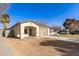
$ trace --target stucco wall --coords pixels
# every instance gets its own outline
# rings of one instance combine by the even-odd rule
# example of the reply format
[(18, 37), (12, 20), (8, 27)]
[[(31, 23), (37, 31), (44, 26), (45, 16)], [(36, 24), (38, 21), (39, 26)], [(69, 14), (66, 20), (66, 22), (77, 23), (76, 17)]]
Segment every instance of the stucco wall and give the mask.
[(24, 34), (24, 27), (31, 26), (32, 26), (36, 28), (36, 36), (39, 36), (39, 26), (35, 24), (32, 22), (28, 22), (24, 23), (21, 23), (21, 29), (20, 27), (21, 32), (20, 30), (21, 34), (20, 32), (21, 36), (20, 34), (21, 38), (20, 36), (21, 39), (29, 36), (27, 35), (29, 34)]
[(48, 36), (48, 27), (39, 27), (39, 36), (42, 36), (40, 37), (44, 36)]
[(20, 37), (20, 26), (16, 26), (15, 31), (15, 35), (18, 37)]
[[(28, 35), (29, 31), (28, 26), (32, 26), (33, 27), (32, 30), (33, 33), (31, 34), (38, 37), (38, 36), (42, 37), (40, 36), (46, 36), (50, 35), (50, 28), (46, 27), (43, 27), (39, 26), (36, 24), (32, 22), (28, 22), (24, 23), (19, 24), (21, 25), (16, 26), (10, 30), (14, 30), (14, 33), (13, 33), (15, 37), (20, 37), (20, 39), (22, 39), (29, 36), (29, 33)], [(28, 32), (26, 35), (24, 32), (25, 26), (27, 28), (27, 32)]]
[[(15, 28), (9, 29), (13, 32), (11, 33), (14, 37), (20, 37), (20, 25), (18, 25), (14, 27)], [(14, 34), (12, 34), (12, 33), (13, 33)]]
[(48, 36), (52, 35), (51, 34), (51, 30), (48, 26)]
[(36, 28), (32, 28), (32, 35), (35, 36), (36, 36)]

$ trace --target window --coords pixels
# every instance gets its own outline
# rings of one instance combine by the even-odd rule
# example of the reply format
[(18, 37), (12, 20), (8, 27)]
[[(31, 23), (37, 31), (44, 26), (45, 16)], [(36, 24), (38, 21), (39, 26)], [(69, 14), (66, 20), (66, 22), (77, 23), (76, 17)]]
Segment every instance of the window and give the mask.
[(27, 29), (24, 29), (24, 33), (27, 34)]

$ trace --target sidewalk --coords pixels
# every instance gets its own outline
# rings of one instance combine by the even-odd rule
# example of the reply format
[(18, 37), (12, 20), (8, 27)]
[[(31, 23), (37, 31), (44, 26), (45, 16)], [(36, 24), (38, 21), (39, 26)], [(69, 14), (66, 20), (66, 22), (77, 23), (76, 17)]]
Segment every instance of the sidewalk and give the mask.
[(48, 36), (48, 38), (53, 38), (59, 40), (67, 41), (70, 42), (79, 43), (79, 38), (74, 38), (64, 37), (52, 36)]

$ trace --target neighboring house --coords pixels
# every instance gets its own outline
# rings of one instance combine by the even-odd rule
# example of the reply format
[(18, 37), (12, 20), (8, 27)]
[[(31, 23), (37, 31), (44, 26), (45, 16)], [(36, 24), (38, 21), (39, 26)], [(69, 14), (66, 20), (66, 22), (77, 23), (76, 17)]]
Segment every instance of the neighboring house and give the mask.
[(26, 37), (33, 36), (40, 37), (44, 37), (50, 35), (50, 28), (47, 26), (42, 26), (37, 23), (38, 22), (30, 21), (25, 21), (27, 22), (17, 23), (13, 26), (10, 28), (9, 29), (8, 36), (11, 37), (17, 37), (21, 39), (25, 38)]
[(59, 35), (57, 30), (56, 32), (54, 29), (50, 28), (50, 33), (51, 37), (53, 35)]

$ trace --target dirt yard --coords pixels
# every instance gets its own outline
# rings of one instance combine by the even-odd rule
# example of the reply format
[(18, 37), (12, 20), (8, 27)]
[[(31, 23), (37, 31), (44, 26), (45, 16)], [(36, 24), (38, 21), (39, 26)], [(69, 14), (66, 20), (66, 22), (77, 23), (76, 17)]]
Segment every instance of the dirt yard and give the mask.
[(46, 38), (31, 38), (19, 39), (7, 38), (9, 39), (5, 38), (0, 38), (0, 55), (4, 55), (8, 56), (6, 55), (11, 56), (64, 56), (62, 55), (70, 56), (74, 55), (75, 56), (79, 55), (79, 44), (75, 43), (72, 43), (58, 40)]

